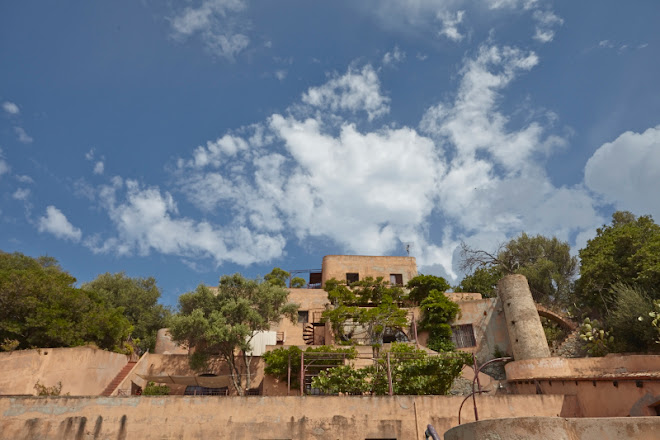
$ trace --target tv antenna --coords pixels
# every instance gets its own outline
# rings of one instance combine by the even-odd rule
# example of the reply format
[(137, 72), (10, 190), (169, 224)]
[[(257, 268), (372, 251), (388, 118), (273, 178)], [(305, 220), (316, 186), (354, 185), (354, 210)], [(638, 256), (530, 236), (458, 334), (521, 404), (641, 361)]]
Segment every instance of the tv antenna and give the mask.
[(414, 243), (412, 242), (405, 242), (404, 245), (405, 250), (407, 254), (407, 256), (410, 256), (410, 253), (413, 248)]

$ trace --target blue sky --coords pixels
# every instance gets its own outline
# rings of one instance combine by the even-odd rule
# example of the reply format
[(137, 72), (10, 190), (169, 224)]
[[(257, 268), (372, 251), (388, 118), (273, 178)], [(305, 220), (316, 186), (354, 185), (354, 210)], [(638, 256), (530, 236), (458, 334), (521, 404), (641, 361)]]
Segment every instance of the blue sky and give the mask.
[(106, 271), (156, 277), (168, 305), (201, 282), (215, 285), (220, 274), (241, 272), (249, 276), (264, 275), (274, 266), (290, 269), (318, 268), (325, 254), (404, 255), (408, 242), (421, 271), (460, 281), (460, 242), (488, 250), (521, 233), (555, 235), (580, 250), (617, 208), (660, 218), (660, 29), (660, 3), (653, 0), (630, 2), (601, 1), (557, 2), (534, 0), (433, 1), (429, 0), (297, 1), (259, 2), (246, 0), (71, 2), (25, 1), (0, 5), (0, 250), (53, 256), (82, 283)]

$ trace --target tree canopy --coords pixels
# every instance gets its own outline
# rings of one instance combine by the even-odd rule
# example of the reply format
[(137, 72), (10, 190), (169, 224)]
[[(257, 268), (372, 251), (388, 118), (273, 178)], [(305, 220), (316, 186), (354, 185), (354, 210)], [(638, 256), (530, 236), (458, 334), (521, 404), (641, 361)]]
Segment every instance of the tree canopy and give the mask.
[(576, 292), (585, 306), (591, 308), (595, 314), (605, 315), (617, 300), (616, 291), (611, 288), (619, 282), (638, 287), (647, 292), (652, 299), (658, 299), (660, 294), (660, 227), (653, 220), (651, 216), (635, 216), (629, 212), (619, 211), (613, 214), (611, 224), (603, 226), (597, 230), (596, 237), (588, 241), (586, 247), (579, 252), (581, 262), (580, 277), (576, 284)]
[(124, 315), (133, 326), (132, 339), (138, 340), (138, 346), (143, 350), (154, 349), (157, 332), (160, 328), (166, 327), (166, 321), (170, 314), (169, 310), (158, 303), (161, 293), (153, 277), (145, 278), (130, 278), (123, 272), (114, 274), (106, 273), (100, 275), (94, 280), (81, 286), (83, 290), (95, 292), (108, 304), (114, 307), (123, 307)]
[(175, 341), (186, 344), (195, 351), (191, 366), (203, 368), (206, 364), (204, 360), (213, 355), (218, 355), (227, 362), (230, 370), (232, 384), (239, 395), (244, 395), (251, 385), (251, 342), (256, 332), (269, 330), (271, 323), (278, 322), (283, 314), (295, 322), (298, 305), (287, 302), (288, 294), (287, 290), (268, 281), (246, 279), (239, 274), (220, 277), (217, 294), (212, 293), (205, 285), (201, 285), (194, 291), (179, 296), (179, 313), (171, 318), (170, 333)]
[(351, 341), (354, 337), (354, 331), (357, 323), (365, 329), (367, 338), (371, 344), (382, 344), (385, 333), (389, 330), (401, 329), (407, 324), (406, 311), (399, 307), (399, 302), (404, 299), (405, 293), (401, 287), (391, 285), (381, 277), (376, 278), (368, 277), (355, 283), (348, 287), (345, 282), (334, 279), (328, 280), (325, 285), (329, 300), (334, 308), (323, 312), (323, 317), (330, 321), (336, 338), (343, 341)]
[(107, 304), (101, 296), (96, 293), (79, 289), (74, 286), (76, 279), (62, 269), (52, 257), (32, 258), (19, 253), (8, 254), (0, 251), (0, 342), (7, 347), (17, 348), (46, 347), (65, 347), (83, 345), (91, 342), (101, 348), (119, 351), (123, 350), (123, 343), (132, 330), (131, 324), (123, 315), (123, 309)]
[(464, 245), (462, 250), (463, 260), (463, 268), (468, 269), (480, 268), (488, 270), (475, 276), (476, 272), (472, 274), (472, 278), (465, 280), (465, 285), (477, 281), (488, 283), (494, 281), (498, 274), (515, 273), (525, 275), (528, 280), (535, 301), (546, 304), (569, 304), (573, 299), (573, 281), (578, 269), (578, 261), (576, 257), (570, 255), (570, 247), (568, 243), (560, 241), (556, 237), (550, 238), (541, 235), (529, 236), (523, 232), (520, 236), (513, 239), (504, 245), (495, 253), (472, 249)]
[(486, 267), (480, 267), (476, 269), (472, 273), (465, 276), (458, 286), (453, 287), (455, 292), (468, 292), (481, 293), (484, 298), (491, 298), (497, 295), (496, 289), (498, 281), (504, 276), (500, 268), (496, 266), (488, 266)]
[(408, 297), (413, 303), (418, 304), (428, 296), (432, 290), (436, 290), (442, 292), (448, 291), (451, 287), (445, 279), (437, 276), (420, 274), (411, 279), (406, 286), (409, 290), (410, 289)]

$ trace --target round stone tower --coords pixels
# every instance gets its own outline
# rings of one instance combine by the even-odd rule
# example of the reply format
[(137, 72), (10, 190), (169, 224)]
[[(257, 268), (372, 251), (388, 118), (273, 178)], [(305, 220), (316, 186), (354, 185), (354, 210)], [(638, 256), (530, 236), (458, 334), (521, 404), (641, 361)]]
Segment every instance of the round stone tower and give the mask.
[(499, 281), (497, 288), (498, 294), (503, 306), (510, 342), (513, 352), (513, 356), (516, 361), (528, 359), (550, 357), (550, 352), (543, 328), (525, 276), (521, 275), (507, 275)]

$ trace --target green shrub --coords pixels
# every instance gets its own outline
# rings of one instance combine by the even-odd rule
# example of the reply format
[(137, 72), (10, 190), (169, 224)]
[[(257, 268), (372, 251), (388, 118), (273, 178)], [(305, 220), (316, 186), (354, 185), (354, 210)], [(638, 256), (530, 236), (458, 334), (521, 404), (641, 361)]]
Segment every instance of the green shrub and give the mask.
[(591, 356), (598, 357), (603, 356), (609, 352), (615, 339), (610, 334), (610, 332), (604, 330), (600, 322), (586, 317), (580, 329), (580, 338), (586, 350)]
[(170, 395), (170, 388), (166, 385), (157, 385), (153, 382), (148, 382), (147, 386), (144, 389), (142, 395)]
[(645, 291), (635, 286), (618, 283), (612, 287), (612, 296), (616, 298), (615, 306), (611, 310), (607, 318), (607, 322), (616, 338), (616, 342), (613, 347), (613, 351), (624, 352), (641, 352), (656, 348), (655, 343), (656, 331), (645, 322), (639, 321), (637, 317), (645, 315), (653, 308), (653, 302)]

